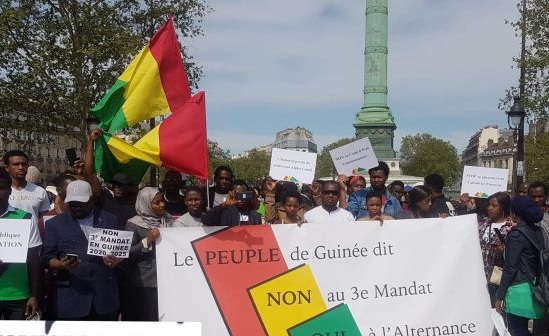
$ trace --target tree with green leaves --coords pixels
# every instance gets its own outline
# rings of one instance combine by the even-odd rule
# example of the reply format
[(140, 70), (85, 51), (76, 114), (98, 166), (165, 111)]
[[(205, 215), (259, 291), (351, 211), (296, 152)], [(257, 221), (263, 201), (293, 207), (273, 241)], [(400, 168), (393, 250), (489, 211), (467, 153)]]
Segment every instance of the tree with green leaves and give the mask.
[[(67, 134), (83, 141), (84, 137), (81, 130), (85, 129), (85, 119), (91, 107), (95, 105), (145, 43), (166, 20), (168, 13), (172, 15), (179, 37), (191, 38), (202, 34), (201, 23), (203, 17), (210, 9), (203, 0), (138, 0), (134, 1), (120, 0), (14, 0), (0, 2), (0, 92), (0, 115), (3, 121), (12, 119), (14, 115), (23, 118), (19, 126), (25, 129), (46, 133), (50, 132), (57, 126), (63, 126)], [(181, 51), (184, 56), (190, 84), (195, 88), (201, 75), (201, 68), (194, 63), (192, 57), (186, 48), (182, 46)]]
[(209, 168), (209, 176), (212, 177), (216, 168), (221, 165), (229, 165), (231, 158), (230, 151), (225, 149), (221, 148), (218, 142), (208, 139), (208, 152), (209, 158), (208, 156)]
[(343, 138), (325, 146), (321, 151), (317, 158), (316, 170), (315, 177), (317, 178), (328, 177), (332, 177), (337, 176), (337, 172), (334, 164), (330, 155), (329, 151), (353, 142), (356, 139), (350, 138)]
[(541, 180), (539, 181), (549, 182), (549, 160), (546, 158), (549, 158), (549, 133), (543, 133), (535, 135), (531, 134), (526, 138), (525, 145), (525, 159), (526, 177), (529, 182)]
[(429, 134), (423, 133), (424, 134), (409, 135), (402, 137), (400, 152), (401, 165), (403, 173), (407, 175), (418, 176), (425, 176), (432, 173), (438, 173), (444, 177), (446, 185), (452, 185), (461, 173), (461, 167), (457, 153), (457, 149), (448, 141), (436, 138)]
[(271, 157), (271, 153), (261, 150), (253, 149), (248, 151), (246, 155), (231, 160), (230, 166), (232, 167), (236, 178), (244, 180), (251, 185), (253, 185), (259, 180), (268, 176), (270, 167)]
[[(526, 10), (523, 12), (523, 0), (517, 1), (517, 9), (521, 15), (516, 22), (507, 22), (514, 27), (518, 37), (522, 36), (523, 31), (525, 35), (525, 49), (524, 58), (519, 57), (513, 58), (517, 69), (523, 69), (524, 73), (524, 93), (521, 102), (530, 116), (536, 118), (548, 116), (549, 108), (549, 61), (549, 40), (546, 35), (549, 30), (549, 5), (547, 0), (525, 0)], [(500, 108), (507, 111), (513, 103), (513, 96), (520, 96), (519, 81), (517, 80), (517, 86), (512, 87), (506, 91), (505, 96), (500, 102)], [(517, 46), (517, 56), (520, 50)], [(517, 71), (517, 79), (519, 78), (519, 71)]]

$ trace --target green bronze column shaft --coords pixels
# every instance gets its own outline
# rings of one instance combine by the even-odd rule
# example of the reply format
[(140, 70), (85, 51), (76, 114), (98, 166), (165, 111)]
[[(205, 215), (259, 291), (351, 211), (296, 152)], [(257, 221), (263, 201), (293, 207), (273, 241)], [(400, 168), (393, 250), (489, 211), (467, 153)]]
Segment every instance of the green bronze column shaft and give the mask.
[(364, 77), (364, 104), (362, 108), (356, 115), (354, 124), (357, 138), (369, 137), (377, 157), (384, 159), (396, 157), (393, 145), (394, 132), (396, 128), (392, 114), (387, 104), (387, 60), (388, 50), (387, 46), (388, 36), (388, 11), (387, 0), (366, 0), (366, 17)]

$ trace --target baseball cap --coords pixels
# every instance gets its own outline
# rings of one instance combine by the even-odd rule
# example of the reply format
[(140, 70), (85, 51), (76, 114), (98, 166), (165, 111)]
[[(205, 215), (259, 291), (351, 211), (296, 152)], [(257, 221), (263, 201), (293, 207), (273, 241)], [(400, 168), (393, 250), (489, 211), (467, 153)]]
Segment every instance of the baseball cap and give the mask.
[(407, 192), (408, 192), (413, 189), (413, 187), (409, 185), (407, 185), (404, 187), (404, 191)]
[(133, 184), (128, 174), (123, 172), (120, 172), (115, 174), (112, 180), (113, 183), (117, 183), (125, 185), (128, 185)]
[(77, 180), (69, 183), (67, 187), (65, 202), (68, 203), (73, 201), (77, 202), (81, 202), (83, 203), (88, 202), (92, 195), (91, 185), (87, 182), (82, 180)]

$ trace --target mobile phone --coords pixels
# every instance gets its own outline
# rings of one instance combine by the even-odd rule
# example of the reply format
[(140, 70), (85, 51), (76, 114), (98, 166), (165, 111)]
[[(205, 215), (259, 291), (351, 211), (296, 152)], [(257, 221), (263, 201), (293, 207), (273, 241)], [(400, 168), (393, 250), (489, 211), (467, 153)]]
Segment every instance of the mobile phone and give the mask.
[(67, 259), (72, 262), (77, 262), (79, 260), (79, 256), (76, 254), (68, 254), (70, 253), (66, 254)]
[(251, 201), (253, 198), (253, 192), (251, 191), (247, 191), (245, 192), (237, 192), (236, 195), (236, 199), (240, 201)]
[(496, 228), (494, 228), (494, 232), (495, 232), (498, 238), (502, 244), (505, 244), (505, 238), (501, 232), (500, 229)]
[(74, 148), (69, 148), (65, 150), (67, 158), (69, 162), (70, 166), (74, 166), (75, 161), (78, 159), (76, 151), (77, 150), (73, 147)]

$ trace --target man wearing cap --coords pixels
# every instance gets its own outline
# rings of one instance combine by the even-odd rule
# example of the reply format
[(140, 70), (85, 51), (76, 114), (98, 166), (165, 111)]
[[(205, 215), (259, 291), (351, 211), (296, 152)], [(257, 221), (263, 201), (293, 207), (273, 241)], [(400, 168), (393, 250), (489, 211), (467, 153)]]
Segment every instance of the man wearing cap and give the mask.
[(53, 270), (57, 270), (57, 315), (60, 319), (71, 320), (116, 320), (119, 305), (117, 280), (113, 269), (118, 265), (119, 261), (111, 256), (100, 257), (87, 255), (88, 243), (88, 237), (92, 228), (116, 229), (117, 221), (115, 216), (104, 211), (94, 211), (91, 186), (87, 181), (77, 180), (68, 184), (65, 201), (68, 205), (70, 211), (61, 214), (48, 221), (44, 237), (43, 263)]
[(424, 181), (424, 185), (429, 188), (430, 188), (432, 192), (431, 197), (432, 206), (431, 207), (430, 214), (433, 218), (449, 216), (455, 216), (456, 214), (454, 207), (444, 195), (443, 193), (443, 189), (445, 185), (444, 179), (440, 174), (436, 174), (436, 173), (425, 176)]

